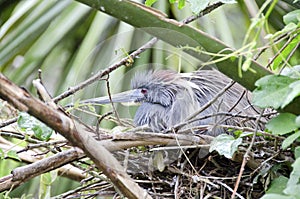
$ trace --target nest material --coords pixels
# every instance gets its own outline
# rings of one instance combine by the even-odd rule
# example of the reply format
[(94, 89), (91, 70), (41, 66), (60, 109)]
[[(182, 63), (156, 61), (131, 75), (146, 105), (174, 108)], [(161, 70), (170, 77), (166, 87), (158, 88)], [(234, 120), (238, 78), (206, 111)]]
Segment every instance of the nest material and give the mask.
[[(159, 172), (159, 168), (155, 168), (155, 155), (145, 152), (145, 154), (132, 155), (134, 158), (127, 156), (128, 163), (127, 170), (132, 177), (155, 198), (230, 198), (240, 171), (241, 165), (241, 158), (234, 158), (236, 161), (230, 160), (214, 152), (203, 158), (199, 158), (199, 149), (192, 149), (184, 152), (184, 156), (181, 151), (163, 152), (165, 166), (163, 170)], [(260, 141), (255, 144), (253, 152), (253, 161), (256, 163), (250, 162), (245, 168), (236, 196), (239, 198), (259, 198), (264, 194), (267, 187), (269, 186), (270, 180), (280, 174), (288, 175), (288, 168), (281, 168), (280, 172), (275, 174), (275, 170), (272, 170), (272, 166), (278, 162), (284, 160), (286, 156), (280, 156), (272, 141)], [(170, 163), (171, 158), (165, 153), (178, 154), (177, 160)], [(245, 140), (243, 145), (248, 145), (249, 141)], [(255, 164), (256, 168), (249, 168)], [(243, 146), (239, 149), (243, 150)], [(239, 153), (237, 156), (241, 156)], [(287, 155), (292, 155), (288, 153)]]
[[(233, 159), (228, 159), (220, 155), (216, 152), (209, 154), (207, 146), (199, 149), (187, 149), (183, 150), (178, 146), (177, 150), (153, 150), (156, 146), (147, 146), (135, 147), (128, 149), (115, 151), (114, 154), (124, 167), (129, 175), (154, 198), (230, 198), (236, 185), (239, 187), (235, 195), (238, 198), (259, 198), (263, 195), (270, 184), (270, 181), (279, 175), (283, 175), (288, 176), (290, 171), (289, 165), (292, 159), (292, 153), (287, 152), (283, 156), (279, 149), (280, 143), (283, 139), (269, 135), (260, 130), (259, 135), (251, 149), (251, 153), (243, 172), (241, 179), (238, 185), (236, 184), (240, 171), (245, 152), (249, 146), (252, 138), (251, 136), (243, 138), (243, 144), (239, 148)], [(95, 190), (98, 196), (104, 196), (117, 194), (121, 196), (123, 194), (115, 192), (113, 186), (108, 184), (104, 188), (100, 186)], [(279, 171), (272, 168), (279, 162), (287, 162), (287, 164), (281, 164)], [(116, 122), (117, 120), (110, 116), (105, 119), (111, 119)], [(240, 131), (246, 131), (237, 126)], [(122, 122), (124, 126), (127, 122)], [(192, 133), (190, 132), (180, 132), (183, 133)]]
[[(152, 150), (156, 146), (140, 147), (134, 147), (130, 149), (115, 152), (115, 155), (123, 165), (130, 176), (154, 198), (230, 198), (233, 192), (241, 168), (243, 156), (246, 149), (250, 143), (250, 137), (243, 139), (243, 144), (239, 147), (239, 151), (232, 160), (224, 157), (215, 152), (208, 154), (200, 159), (199, 155), (208, 148), (180, 150)], [(245, 167), (236, 194), (236, 198), (259, 198), (263, 196), (271, 180), (280, 175), (288, 176), (290, 171), (289, 165), (292, 155), (290, 152), (281, 153), (277, 147), (278, 139), (270, 139), (270, 137), (259, 137), (252, 148), (251, 158), (248, 159), (248, 163)], [(95, 186), (93, 190), (96, 190), (98, 196), (112, 196), (116, 194), (112, 185), (106, 184), (106, 186)], [(287, 162), (287, 164), (283, 164), (278, 168), (278, 162)]]

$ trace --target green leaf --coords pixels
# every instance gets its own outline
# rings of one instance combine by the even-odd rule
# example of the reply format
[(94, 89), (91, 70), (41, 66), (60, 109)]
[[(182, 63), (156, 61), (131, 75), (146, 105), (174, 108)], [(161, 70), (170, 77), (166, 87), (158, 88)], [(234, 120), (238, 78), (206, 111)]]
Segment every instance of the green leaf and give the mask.
[(279, 194), (283, 193), (283, 191), (286, 187), (287, 181), (288, 183), (288, 178), (284, 176), (278, 176), (280, 177), (276, 178), (273, 180), (272, 181), (270, 186), (266, 192), (266, 193), (270, 194), (271, 193), (275, 194)]
[(293, 164), (292, 163), (293, 170), (290, 175), (290, 177), (287, 183), (287, 187), (289, 187), (295, 185), (299, 185), (300, 173), (300, 158), (297, 158)]
[(272, 134), (279, 135), (281, 135), (289, 133), (297, 129), (300, 126), (297, 126), (295, 121), (296, 117), (296, 115), (289, 113), (281, 113), (276, 117), (271, 119), (266, 125), (267, 128), (271, 131), (272, 131)]
[(296, 159), (300, 157), (300, 146), (297, 146), (294, 151), (294, 154)]
[[(279, 54), (274, 61), (271, 66), (273, 70), (274, 70), (282, 66), (283, 63), (288, 62), (285, 60), (287, 60), (291, 53), (292, 53), (299, 43), (300, 41), (300, 35), (299, 35), (294, 38), (293, 39), (283, 50), (283, 51), (279, 53)], [(297, 28), (298, 27), (294, 24), (289, 24), (287, 28), (290, 29), (292, 29), (289, 31), (292, 31), (293, 28)]]
[(295, 10), (291, 12), (290, 12), (287, 14), (283, 16), (283, 20), (286, 25), (290, 23), (298, 24), (300, 20), (300, 10), (298, 9), (299, 10)]
[(221, 155), (223, 155), (227, 158), (231, 158), (238, 149), (238, 147), (242, 142), (242, 138), (235, 139), (233, 136), (225, 134), (221, 134), (213, 139), (210, 146), (209, 152), (216, 151)]
[(16, 151), (12, 150), (11, 150), (7, 152), (6, 157), (20, 161), (21, 161), (21, 160), (18, 155)]
[(185, 0), (179, 0), (178, 7), (180, 9), (182, 9), (185, 5)]
[(296, 125), (299, 127), (300, 127), (300, 116), (297, 116), (295, 120)]
[(18, 116), (18, 118), (17, 123), (19, 128), (26, 131), (26, 129), (29, 129), (33, 127), (35, 122), (33, 117), (32, 117), (28, 114), (24, 112), (20, 112)]
[(283, 108), (289, 104), (291, 102), (297, 97), (300, 95), (300, 80), (297, 81), (292, 83), (289, 86), (291, 90), (288, 94), (286, 98), (283, 103), (282, 102), (281, 108)]
[(53, 170), (53, 171), (48, 172), (41, 175), (40, 181), (39, 194), (39, 198), (43, 199), (47, 199), (50, 198), (51, 194), (51, 187), (52, 183), (56, 180), (57, 176), (57, 170)]
[(52, 129), (51, 129), (44, 124), (42, 123), (38, 124), (40, 125), (35, 125), (32, 129), (34, 133), (35, 137), (36, 137), (41, 140), (44, 141), (48, 141), (52, 134)]
[(18, 118), (17, 123), (19, 127), (20, 128), (26, 132), (33, 132), (35, 136), (39, 139), (43, 141), (47, 141), (51, 137), (52, 133), (53, 130), (43, 123), (26, 113), (22, 112), (20, 112)]
[(144, 5), (151, 6), (158, 0), (146, 0), (145, 3), (146, 4)]
[(300, 184), (295, 185), (289, 186), (288, 184), (287, 188), (282, 192), (284, 193), (291, 196), (294, 196), (294, 198), (299, 199), (300, 199)]
[(282, 145), (283, 150), (287, 149), (296, 139), (300, 137), (300, 132), (299, 130), (297, 131), (291, 135), (286, 138), (283, 142)]
[(288, 76), (295, 79), (300, 79), (300, 65), (296, 65), (292, 67), (286, 67), (282, 70), (281, 75)]
[(278, 75), (268, 75), (258, 80), (255, 84), (257, 87), (253, 92), (253, 104), (259, 107), (264, 108), (272, 107), (276, 109), (280, 108), (285, 102), (287, 96), (288, 96), (292, 89), (291, 90), (290, 84), (296, 81), (295, 79), (286, 76)]

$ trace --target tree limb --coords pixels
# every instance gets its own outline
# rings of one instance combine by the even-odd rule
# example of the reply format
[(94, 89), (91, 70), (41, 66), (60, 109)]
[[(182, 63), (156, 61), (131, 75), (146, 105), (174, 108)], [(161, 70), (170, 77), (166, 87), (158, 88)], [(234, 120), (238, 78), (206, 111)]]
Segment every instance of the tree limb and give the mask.
[(24, 111), (37, 118), (62, 135), (74, 145), (82, 149), (88, 157), (90, 157), (97, 166), (125, 196), (129, 198), (152, 198), (145, 190), (141, 188), (129, 177), (120, 164), (105, 147), (99, 144), (85, 126), (78, 122), (70, 118), (64, 113), (59, 110), (53, 108), (31, 96), (31, 95), (8, 80), (1, 72), (0, 75), (0, 97), (8, 102), (20, 111)]

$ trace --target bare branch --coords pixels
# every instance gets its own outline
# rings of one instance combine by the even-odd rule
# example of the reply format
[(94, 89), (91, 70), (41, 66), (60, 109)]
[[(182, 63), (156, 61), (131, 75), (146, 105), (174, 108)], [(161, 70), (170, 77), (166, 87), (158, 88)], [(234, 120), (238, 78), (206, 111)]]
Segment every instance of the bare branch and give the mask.
[(64, 113), (59, 110), (50, 107), (38, 100), (34, 98), (28, 93), (11, 82), (0, 72), (0, 97), (8, 102), (19, 110), (28, 112), (31, 115), (37, 118), (46, 124), (54, 130), (60, 133), (74, 145), (80, 147), (94, 162), (122, 193), (125, 196), (129, 198), (140, 198), (141, 196), (145, 198), (151, 198), (151, 196), (144, 190), (139, 187), (124, 171), (124, 170), (120, 164), (107, 149), (97, 143), (91, 134), (87, 129), (87, 127), (71, 119)]
[[(7, 176), (0, 178), (0, 191), (8, 190), (16, 187), (28, 180), (34, 177), (46, 172), (60, 167), (79, 158), (84, 156), (84, 153), (80, 150), (79, 150), (75, 148), (70, 150), (58, 153), (50, 157), (25, 166), (19, 167), (13, 170), (11, 174)], [(64, 172), (68, 172), (67, 170)]]

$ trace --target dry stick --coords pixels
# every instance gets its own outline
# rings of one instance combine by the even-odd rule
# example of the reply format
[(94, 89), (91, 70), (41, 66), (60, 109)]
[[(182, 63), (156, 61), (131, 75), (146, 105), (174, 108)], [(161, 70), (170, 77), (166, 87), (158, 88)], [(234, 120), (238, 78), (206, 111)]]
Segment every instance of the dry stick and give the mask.
[[(149, 41), (133, 52), (126, 57), (122, 59), (117, 63), (111, 66), (104, 70), (102, 70), (98, 72), (94, 75), (88, 79), (73, 87), (71, 87), (65, 92), (52, 99), (56, 103), (61, 100), (71, 95), (89, 85), (107, 75), (110, 73), (123, 65), (126, 65), (132, 61), (133, 59), (146, 50), (152, 47), (158, 40), (158, 38), (154, 37)], [(198, 14), (198, 15), (190, 17), (181, 22), (187, 24), (197, 19), (198, 18), (203, 16), (211, 12), (215, 9), (224, 4), (222, 3), (217, 3), (209, 6)]]
[(198, 110), (197, 111), (193, 113), (189, 116), (182, 122), (174, 126), (174, 130), (175, 129), (177, 130), (190, 123), (193, 121), (192, 119), (199, 115), (202, 112), (210, 106), (221, 96), (230, 88), (232, 87), (235, 82), (233, 81), (232, 81), (228, 84), (220, 91), (209, 101)]
[(27, 145), (24, 149), (18, 151), (18, 153), (24, 152), (35, 148), (45, 147), (49, 147), (53, 145), (54, 146), (58, 144), (67, 144), (68, 141), (66, 140), (58, 140), (56, 141), (43, 142), (41, 143), (35, 144), (31, 144)]
[[(212, 117), (221, 116), (225, 116), (236, 117), (252, 120), (257, 120), (257, 116), (260, 116), (258, 115), (241, 115), (238, 111), (238, 113), (220, 112), (216, 113), (215, 113), (204, 115), (204, 116), (193, 119), (190, 120), (185, 123), (182, 123), (182, 125), (187, 125), (188, 123), (192, 123), (198, 121), (198, 120), (202, 120)], [(263, 117), (267, 116), (271, 116), (269, 115), (271, 114), (264, 114)], [(271, 115), (274, 114), (276, 113), (272, 113)], [(260, 122), (262, 122), (261, 120)], [(179, 123), (178, 125), (180, 125)]]
[(0, 123), (0, 128), (7, 126), (14, 123), (18, 120), (17, 116), (16, 118), (9, 119), (5, 121)]
[(134, 58), (143, 52), (147, 49), (154, 45), (158, 40), (157, 38), (152, 38), (151, 40), (133, 52), (128, 56), (122, 59), (117, 63), (111, 66), (104, 70), (102, 70), (98, 72), (94, 75), (88, 79), (75, 86), (70, 88), (65, 92), (61, 94), (54, 98), (53, 99), (54, 102), (56, 103), (61, 100), (71, 95), (87, 86), (92, 83), (107, 75), (118, 68), (127, 63), (128, 63), (128, 60), (130, 60)]
[(97, 121), (96, 128), (96, 134), (99, 140), (101, 139), (100, 130), (100, 124), (103, 119), (106, 119), (104, 118), (114, 113), (112, 112), (108, 112), (106, 113), (100, 117)]
[(187, 24), (211, 12), (217, 8), (223, 5), (225, 3), (218, 2), (216, 3), (211, 5), (206, 8), (204, 9), (206, 10), (201, 11), (198, 15), (194, 15), (183, 20), (182, 23)]
[(250, 144), (246, 151), (246, 152), (243, 157), (243, 160), (238, 177), (235, 185), (234, 190), (231, 196), (231, 199), (234, 199), (237, 192), (238, 187), (241, 179), (247, 162), (248, 162), (249, 158), (249, 154), (254, 144), (256, 138), (256, 134), (258, 130), (259, 126), (259, 122), (258, 122), (262, 115), (264, 111), (265, 110), (262, 110), (260, 115), (258, 119), (257, 118), (256, 130), (253, 134), (253, 136)]
[(25, 181), (46, 172), (60, 167), (81, 157), (83, 157), (84, 153), (81, 150), (74, 148), (73, 149), (61, 152), (54, 155), (50, 157), (33, 163), (29, 165), (19, 167), (13, 170), (11, 174), (7, 176), (0, 178), (0, 192), (4, 190), (7, 190), (13, 187), (19, 186), (19, 185), (24, 183)]
[[(226, 184), (222, 182), (217, 180), (216, 183), (219, 184), (227, 189), (231, 192), (234, 192), (234, 190), (232, 190), (232, 188), (227, 185)], [(238, 193), (236, 193), (236, 196), (240, 198), (241, 199), (246, 199)]]
[(7, 101), (21, 111), (25, 111), (48, 125), (49, 127), (58, 132), (71, 142), (75, 146), (77, 146), (84, 150), (86, 154), (111, 181), (127, 198), (138, 198), (141, 196), (145, 198), (152, 198), (145, 190), (141, 188), (130, 178), (128, 174), (124, 172), (122, 167), (119, 163), (106, 148), (94, 139), (93, 135), (87, 127), (75, 120), (73, 120), (59, 110), (47, 105), (39, 100), (33, 97), (28, 93), (13, 83), (3, 75), (0, 72), (0, 97)]
[(105, 78), (107, 90), (109, 99), (113, 109), (113, 111), (116, 117), (118, 122), (119, 122), (119, 125), (122, 125), (122, 121), (121, 121), (118, 113), (113, 102), (112, 103), (112, 99), (110, 89), (109, 79), (109, 75), (108, 73), (106, 80)]

